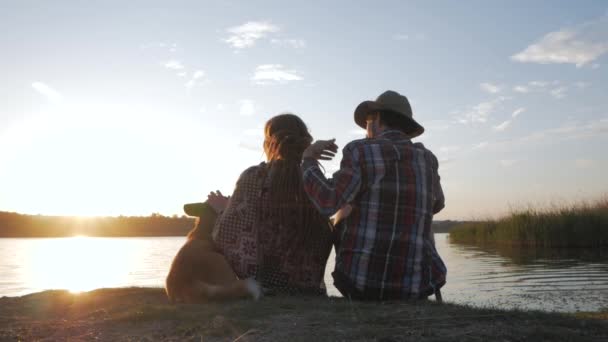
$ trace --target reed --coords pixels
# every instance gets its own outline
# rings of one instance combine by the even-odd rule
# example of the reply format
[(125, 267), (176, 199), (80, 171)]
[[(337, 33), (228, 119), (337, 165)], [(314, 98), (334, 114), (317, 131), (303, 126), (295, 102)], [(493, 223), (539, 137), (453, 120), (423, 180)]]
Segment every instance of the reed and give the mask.
[(528, 246), (554, 248), (598, 248), (608, 246), (608, 197), (590, 203), (580, 203), (569, 206), (563, 206), (541, 209), (529, 208), (522, 210), (517, 210), (502, 218), (495, 220), (476, 221), (464, 223), (455, 227), (450, 231), (449, 236), (451, 242), (481, 245), (495, 245)]

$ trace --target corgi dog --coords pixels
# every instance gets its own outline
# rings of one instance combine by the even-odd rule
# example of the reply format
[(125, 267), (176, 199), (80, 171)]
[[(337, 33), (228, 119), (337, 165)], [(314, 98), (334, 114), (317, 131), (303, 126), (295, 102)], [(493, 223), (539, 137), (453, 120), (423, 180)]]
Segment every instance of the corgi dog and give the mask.
[(205, 203), (186, 204), (184, 208), (186, 213), (193, 216), (198, 216), (194, 228), (188, 233), (186, 242), (179, 250), (174, 258), (167, 276), (165, 286), (166, 293), (171, 303), (198, 303), (213, 300), (225, 300), (243, 298), (251, 298), (257, 300), (261, 295), (261, 288), (254, 278), (242, 279), (238, 278), (224, 257), (215, 247), (211, 238), (211, 234), (217, 215), (213, 209)]

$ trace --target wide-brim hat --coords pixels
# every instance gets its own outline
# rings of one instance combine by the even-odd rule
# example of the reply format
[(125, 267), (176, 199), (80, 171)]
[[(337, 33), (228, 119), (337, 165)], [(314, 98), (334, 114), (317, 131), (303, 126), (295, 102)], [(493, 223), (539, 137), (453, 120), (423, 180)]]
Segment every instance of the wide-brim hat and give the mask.
[(414, 120), (412, 110), (408, 99), (404, 96), (392, 90), (388, 90), (383, 93), (374, 101), (365, 101), (358, 105), (354, 113), (354, 118), (357, 125), (363, 128), (366, 128), (366, 116), (371, 113), (379, 111), (389, 111), (397, 114), (399, 127), (395, 127), (403, 130), (411, 139), (424, 133), (424, 127)]

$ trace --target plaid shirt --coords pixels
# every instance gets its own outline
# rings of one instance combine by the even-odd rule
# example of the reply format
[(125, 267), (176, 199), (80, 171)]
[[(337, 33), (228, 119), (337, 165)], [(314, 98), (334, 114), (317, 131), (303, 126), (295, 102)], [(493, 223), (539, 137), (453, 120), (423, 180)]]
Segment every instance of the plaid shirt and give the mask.
[(367, 293), (378, 299), (416, 298), (428, 295), (445, 284), (446, 268), (434, 246), (431, 228), (433, 213), (443, 208), (443, 194), (440, 187), (437, 158), (421, 144), (414, 144), (401, 131), (387, 130), (374, 139), (364, 139), (353, 141), (344, 147), (340, 170), (334, 173), (331, 179), (326, 178), (314, 159), (306, 158), (302, 165), (305, 190), (314, 204), (324, 215), (331, 216), (346, 203), (352, 205), (352, 212), (343, 222), (337, 247), (335, 271), (348, 278), (357, 290)]

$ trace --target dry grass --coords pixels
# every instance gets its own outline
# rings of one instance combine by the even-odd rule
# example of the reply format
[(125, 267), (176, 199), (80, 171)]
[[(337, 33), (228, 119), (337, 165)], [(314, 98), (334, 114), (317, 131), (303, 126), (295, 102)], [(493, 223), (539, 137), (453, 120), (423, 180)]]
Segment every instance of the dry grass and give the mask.
[(26, 340), (115, 341), (376, 341), (451, 341), (522, 340), (579, 341), (608, 339), (608, 323), (606, 312), (574, 315), (472, 308), (465, 306), (425, 302), (360, 303), (338, 298), (284, 297), (269, 297), (257, 302), (243, 301), (197, 305), (169, 305), (161, 289), (126, 288), (122, 289), (105, 289), (74, 295), (64, 291), (48, 291), (21, 297), (0, 299), (0, 341)]
[(499, 245), (549, 247), (599, 248), (608, 246), (608, 197), (592, 203), (581, 203), (576, 205), (546, 208), (542, 209), (529, 208), (524, 210), (518, 210), (505, 217), (495, 220), (468, 222), (453, 228), (449, 233), (450, 241), (460, 243), (467, 243), (481, 245), (495, 244)]

